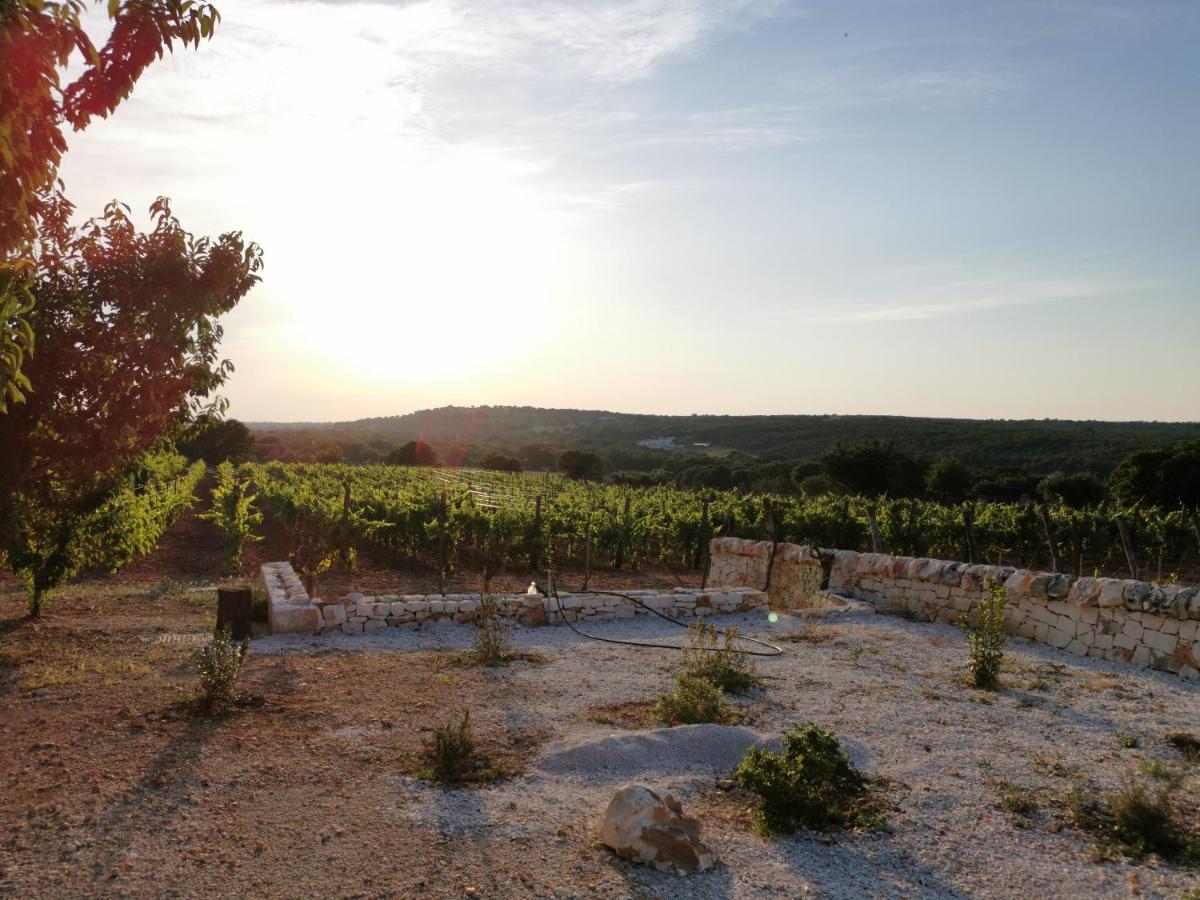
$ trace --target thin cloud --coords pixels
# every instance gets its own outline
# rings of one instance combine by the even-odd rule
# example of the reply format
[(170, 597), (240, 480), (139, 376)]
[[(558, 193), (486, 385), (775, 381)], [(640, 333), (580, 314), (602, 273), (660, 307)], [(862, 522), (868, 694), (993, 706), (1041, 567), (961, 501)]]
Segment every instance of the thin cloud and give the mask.
[(899, 302), (874, 307), (860, 308), (861, 301), (849, 298), (820, 300), (821, 307), (845, 310), (809, 316), (811, 320), (831, 322), (886, 322), (942, 319), (987, 310), (1091, 299), (1102, 299), (1152, 288), (1154, 283), (1119, 279), (1108, 279), (1072, 276), (1022, 280), (957, 281), (930, 285), (918, 291), (905, 292)]

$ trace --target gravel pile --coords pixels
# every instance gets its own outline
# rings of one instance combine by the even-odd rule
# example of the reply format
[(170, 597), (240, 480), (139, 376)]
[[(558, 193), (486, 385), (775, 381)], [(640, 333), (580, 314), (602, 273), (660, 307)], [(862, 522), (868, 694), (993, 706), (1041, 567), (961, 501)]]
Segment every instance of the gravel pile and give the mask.
[(736, 767), (748, 747), (766, 742), (766, 737), (747, 727), (712, 724), (700, 724), (658, 729), (644, 733), (616, 734), (600, 738), (555, 743), (546, 747), (536, 767), (546, 772), (575, 774), (587, 780), (610, 781), (616, 778), (656, 773), (687, 774), (718, 771), (724, 774)]

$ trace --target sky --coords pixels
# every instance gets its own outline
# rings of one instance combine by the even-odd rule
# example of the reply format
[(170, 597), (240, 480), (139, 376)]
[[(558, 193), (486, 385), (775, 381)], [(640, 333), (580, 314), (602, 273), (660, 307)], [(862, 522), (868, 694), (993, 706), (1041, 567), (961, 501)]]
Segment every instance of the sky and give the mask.
[[(858, 413), (985, 418), (1200, 419), (1200, 3), (1084, 0), (841, 0), (816, 4), (773, 0), (406, 0), (402, 2), (223, 0), (215, 38), (154, 63), (116, 114), (71, 137), (60, 176), (84, 217), (115, 197), (142, 211), (164, 194), (187, 229), (202, 235), (238, 230), (265, 249), (263, 280), (224, 321), (230, 415), (250, 421), (341, 421), (444, 405), (526, 405), (662, 413)], [(88, 27), (98, 38), (107, 24), (100, 3)]]

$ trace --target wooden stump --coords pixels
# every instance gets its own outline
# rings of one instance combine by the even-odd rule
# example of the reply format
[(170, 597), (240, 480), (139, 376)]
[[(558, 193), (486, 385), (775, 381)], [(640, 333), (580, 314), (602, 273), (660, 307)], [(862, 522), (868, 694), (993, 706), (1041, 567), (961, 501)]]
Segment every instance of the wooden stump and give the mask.
[(250, 588), (218, 588), (217, 630), (230, 629), (233, 639), (240, 640), (251, 636), (252, 593)]

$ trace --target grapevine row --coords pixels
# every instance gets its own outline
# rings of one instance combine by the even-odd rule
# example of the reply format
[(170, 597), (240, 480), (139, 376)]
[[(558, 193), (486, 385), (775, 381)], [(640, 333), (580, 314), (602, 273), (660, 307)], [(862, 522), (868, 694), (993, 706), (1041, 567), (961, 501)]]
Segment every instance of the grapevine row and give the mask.
[(1105, 505), (1081, 511), (1058, 505), (980, 503), (951, 506), (923, 500), (829, 496), (807, 499), (727, 491), (603, 485), (550, 476), (407, 467), (272, 463), (244, 465), (240, 474), (251, 482), (261, 504), (327, 564), (337, 555), (350, 560), (359, 546), (371, 546), (443, 567), (468, 561), (490, 567), (538, 568), (547, 561), (591, 561), (595, 567), (698, 567), (709, 538), (724, 535), (844, 548), (1065, 570), (1087, 575), (1097, 571), (1161, 579), (1195, 564), (1200, 538), (1195, 510)]

